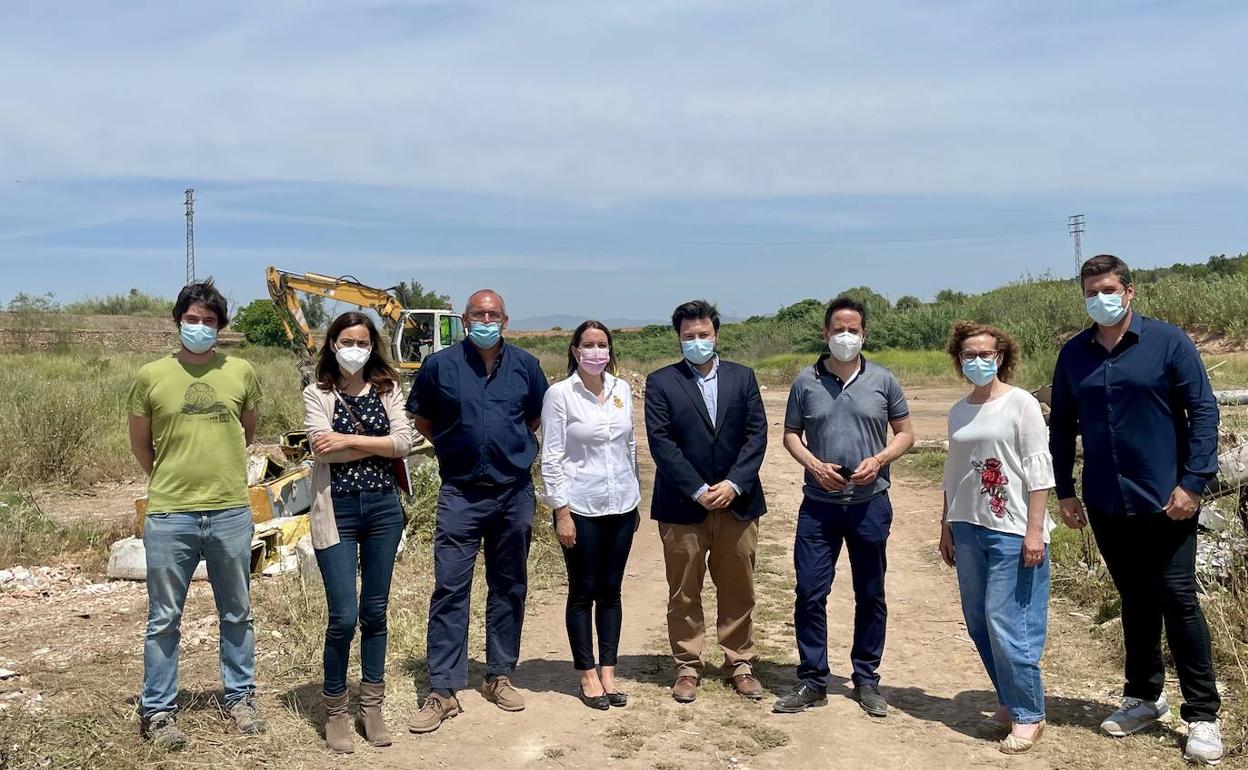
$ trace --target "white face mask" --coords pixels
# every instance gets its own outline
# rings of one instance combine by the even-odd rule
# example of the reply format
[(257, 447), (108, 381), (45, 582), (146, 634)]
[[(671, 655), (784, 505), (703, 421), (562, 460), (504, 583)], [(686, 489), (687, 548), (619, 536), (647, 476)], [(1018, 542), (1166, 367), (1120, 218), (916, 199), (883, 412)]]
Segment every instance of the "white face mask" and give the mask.
[(850, 362), (859, 356), (863, 343), (862, 336), (847, 331), (843, 331), (829, 336), (828, 343), (829, 351), (833, 357), (842, 362)]
[(336, 350), (335, 357), (340, 367), (352, 376), (365, 366), (371, 355), (371, 350), (368, 348), (356, 347), (343, 347)]

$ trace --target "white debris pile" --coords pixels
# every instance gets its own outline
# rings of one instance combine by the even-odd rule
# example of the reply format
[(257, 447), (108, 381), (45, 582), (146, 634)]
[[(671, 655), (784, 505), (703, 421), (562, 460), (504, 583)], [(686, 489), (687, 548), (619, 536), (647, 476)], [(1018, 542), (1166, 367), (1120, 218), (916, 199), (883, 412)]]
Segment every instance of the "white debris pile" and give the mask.
[(626, 381), (629, 384), (634, 400), (644, 400), (645, 394), (645, 389), (646, 375), (640, 373), (632, 370), (624, 369), (620, 369), (617, 373), (618, 377)]
[(0, 593), (12, 591), (43, 591), (55, 588), (90, 585), (92, 581), (82, 574), (81, 566), (74, 564), (66, 564), (53, 567), (45, 566), (28, 567), (18, 566), (0, 570)]
[(1196, 568), (1197, 575), (1204, 581), (1217, 582), (1226, 578), (1234, 564), (1248, 556), (1248, 541), (1236, 526), (1220, 532), (1205, 532), (1197, 539)]

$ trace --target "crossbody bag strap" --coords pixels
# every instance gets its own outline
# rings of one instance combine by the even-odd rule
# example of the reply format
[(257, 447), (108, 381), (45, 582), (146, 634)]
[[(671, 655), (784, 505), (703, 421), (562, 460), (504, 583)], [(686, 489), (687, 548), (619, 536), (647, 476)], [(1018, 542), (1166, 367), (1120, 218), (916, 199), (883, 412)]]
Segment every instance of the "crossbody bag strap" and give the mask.
[(351, 407), (341, 395), (335, 387), (333, 393), (338, 402), (342, 405), (357, 429), (361, 435), (366, 435), (366, 429), (362, 422)]

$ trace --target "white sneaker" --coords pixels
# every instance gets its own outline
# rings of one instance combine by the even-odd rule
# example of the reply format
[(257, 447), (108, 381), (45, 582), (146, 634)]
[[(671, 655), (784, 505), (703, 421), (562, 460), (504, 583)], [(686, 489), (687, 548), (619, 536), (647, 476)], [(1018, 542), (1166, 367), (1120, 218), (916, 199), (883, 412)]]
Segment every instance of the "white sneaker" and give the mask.
[(1169, 707), (1164, 694), (1154, 703), (1131, 697), (1123, 697), (1121, 708), (1109, 715), (1101, 724), (1101, 730), (1114, 737), (1123, 737), (1133, 734), (1154, 724), (1162, 717), (1169, 713)]
[(1188, 723), (1189, 731), (1184, 756), (1189, 761), (1209, 766), (1218, 765), (1223, 755), (1223, 745), (1217, 723), (1212, 721), (1206, 721)]

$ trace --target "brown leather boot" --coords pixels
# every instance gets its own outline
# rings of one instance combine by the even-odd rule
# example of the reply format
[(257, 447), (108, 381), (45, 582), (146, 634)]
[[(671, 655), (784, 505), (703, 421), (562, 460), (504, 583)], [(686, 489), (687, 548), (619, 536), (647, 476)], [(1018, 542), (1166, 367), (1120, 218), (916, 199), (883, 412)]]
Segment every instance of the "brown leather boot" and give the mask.
[(370, 683), (361, 681), (359, 687), (359, 713), (358, 722), (367, 741), (374, 746), (382, 747), (392, 745), (392, 738), (383, 718), (383, 709), (385, 689), (384, 683)]
[(328, 746), (334, 753), (354, 753), (354, 746), (348, 709), (349, 691), (345, 691), (341, 694), (334, 696), (323, 694), (324, 705), (327, 717), (325, 727), (325, 738)]

